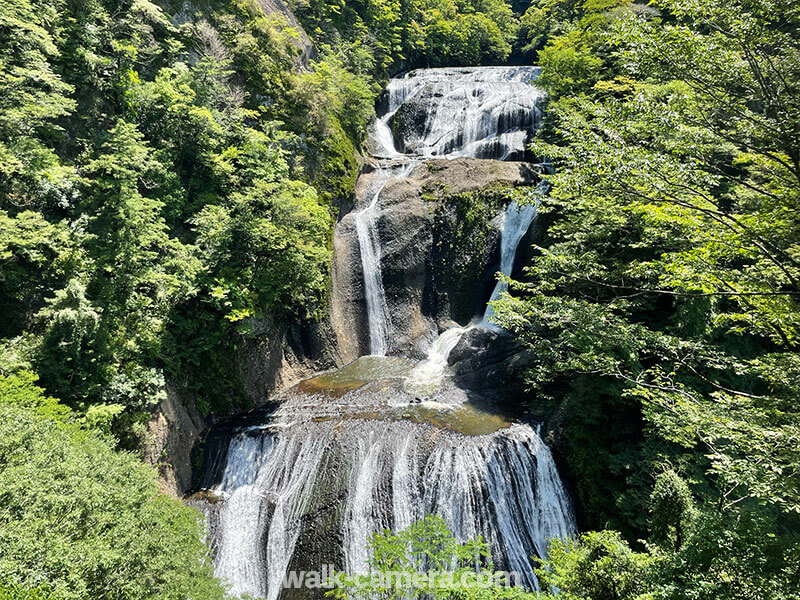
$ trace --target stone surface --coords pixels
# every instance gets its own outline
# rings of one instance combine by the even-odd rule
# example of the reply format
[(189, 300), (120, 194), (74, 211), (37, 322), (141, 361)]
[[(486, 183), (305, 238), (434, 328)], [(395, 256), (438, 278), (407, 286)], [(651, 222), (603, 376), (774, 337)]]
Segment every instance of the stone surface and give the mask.
[(449, 356), (449, 364), (454, 373), (454, 380), (457, 385), (494, 401), (500, 401), (508, 405), (513, 406), (519, 403), (522, 393), (519, 376), (525, 366), (529, 363), (531, 356), (515, 338), (506, 332), (477, 328), (469, 331), (464, 335)]
[[(480, 285), (468, 290), (448, 287), (437, 274), (448, 265), (434, 264), (435, 214), (443, 199), (451, 195), (488, 189), (533, 185), (538, 179), (535, 167), (526, 163), (461, 158), (452, 160), (423, 160), (409, 177), (389, 182), (381, 192), (377, 225), (381, 244), (383, 280), (394, 337), (390, 344), (390, 352), (421, 358), (440, 331), (458, 321), (465, 324), (482, 310), (494, 284), (494, 273), (498, 267), (499, 226), (495, 219), (490, 225), (491, 233), (480, 274)], [(354, 225), (354, 212), (343, 217), (336, 227), (334, 238), (332, 321), (342, 360), (346, 362), (367, 351), (365, 305), (359, 247)], [(357, 208), (362, 206), (373, 172), (368, 166), (359, 178), (356, 189)], [(469, 296), (467, 305), (472, 307), (472, 315), (454, 310), (455, 301), (464, 306), (464, 293)]]
[(205, 427), (204, 421), (190, 398), (181, 398), (173, 386), (167, 386), (167, 397), (158, 407), (148, 423), (148, 443), (144, 451), (146, 461), (156, 467), (159, 477), (159, 486), (162, 492), (178, 497), (182, 496), (192, 485), (192, 468), (190, 457), (193, 448)]
[(237, 360), (240, 378), (252, 407), (259, 407), (267, 403), (272, 395), (291, 386), (315, 373), (331, 368), (341, 363), (335, 347), (335, 337), (329, 323), (325, 321), (305, 325), (293, 324), (278, 325), (268, 320), (259, 320), (254, 327), (254, 332), (243, 339), (240, 345)]
[[(254, 333), (240, 340), (237, 361), (240, 381), (251, 407), (265, 406), (272, 395), (284, 390), (313, 374), (340, 364), (335, 348), (335, 338), (329, 323), (324, 322), (302, 326), (295, 324), (277, 326), (267, 319), (254, 322)], [(218, 422), (220, 416), (212, 414), (205, 418), (200, 415), (190, 394), (180, 391), (174, 386), (167, 386), (167, 399), (159, 404), (148, 423), (148, 433), (144, 450), (145, 460), (156, 467), (159, 475), (159, 485), (162, 491), (177, 497), (183, 496), (192, 486), (192, 450), (208, 427)]]

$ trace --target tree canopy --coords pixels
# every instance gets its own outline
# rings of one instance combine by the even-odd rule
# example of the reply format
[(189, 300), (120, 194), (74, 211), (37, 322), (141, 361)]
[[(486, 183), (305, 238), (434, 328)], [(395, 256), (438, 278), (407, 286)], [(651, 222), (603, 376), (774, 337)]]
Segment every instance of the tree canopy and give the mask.
[[(792, 2), (662, 0), (646, 7), (627, 2), (541, 3), (536, 9), (549, 20), (538, 25), (547, 37), (538, 54), (544, 71), (539, 83), (549, 92), (548, 119), (533, 150), (553, 163), (552, 188), (541, 208), (556, 217), (522, 281), (511, 284), (517, 295), (498, 302), (497, 319), (534, 349), (535, 361), (528, 380), (540, 402), (534, 410), (546, 417), (558, 408), (563, 419), (563, 459), (574, 477), (587, 526), (620, 528), (632, 544), (649, 533), (659, 573), (650, 589), (660, 598), (788, 598), (798, 590), (796, 541), (800, 522), (800, 414), (798, 410), (800, 307), (800, 168), (800, 40), (797, 36), (800, 14)], [(578, 545), (560, 546), (555, 562), (581, 561), (598, 539), (586, 538)], [(568, 590), (578, 562), (553, 584)], [(588, 598), (610, 597), (601, 592), (579, 592)], [(698, 510), (691, 527), (683, 519)]]
[(203, 524), (200, 514), (177, 501), (158, 493), (154, 471), (132, 454), (116, 452), (114, 442), (99, 433), (85, 429), (68, 409), (43, 393), (30, 374), (0, 378), (0, 597), (60, 600), (95, 598), (124, 599), (132, 598), (223, 599), (223, 587), (212, 577), (208, 551), (202, 540)]

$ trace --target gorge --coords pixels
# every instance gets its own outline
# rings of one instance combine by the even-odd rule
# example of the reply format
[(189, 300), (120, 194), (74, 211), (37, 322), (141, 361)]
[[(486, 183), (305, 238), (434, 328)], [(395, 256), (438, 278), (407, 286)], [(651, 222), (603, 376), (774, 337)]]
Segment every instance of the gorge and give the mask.
[[(418, 600), (798, 600), (800, 594), (800, 15), (794, 0), (602, 0), (323, 0), (2, 0), (0, 8), (0, 592), (1, 600), (359, 600), (379, 598)], [(521, 586), (475, 589), (491, 570), (518, 570)], [(334, 590), (319, 589), (334, 570)]]
[[(206, 514), (215, 573), (232, 587), (230, 592), (275, 600), (292, 593), (281, 589), (286, 570), (313, 569), (329, 563), (353, 573), (367, 569), (369, 537), (387, 528), (397, 531), (428, 514), (441, 515), (459, 540), (484, 536), (498, 567), (518, 572), (526, 588), (539, 589), (531, 557), (546, 557), (548, 539), (577, 534), (572, 508), (549, 451), (535, 428), (515, 411), (499, 378), (475, 387), (451, 370), (451, 354), (461, 343), (464, 355), (508, 342), (491, 322), (491, 305), (506, 288), (502, 280), (492, 285), (494, 270), (510, 277), (518, 247), (536, 218), (536, 167), (526, 162), (526, 144), (539, 122), (541, 93), (534, 85), (539, 70), (531, 66), (417, 70), (390, 81), (370, 142), (374, 161), (358, 181), (356, 209), (341, 219), (335, 234), (333, 315), (339, 342), (352, 359), (346, 366), (308, 379), (274, 397), (267, 407), (216, 425), (205, 442), (201, 490), (188, 501)], [(475, 182), (502, 190), (490, 220), (487, 248), (479, 257), (484, 274), (471, 275), (479, 290), (443, 286), (438, 295), (474, 297), (478, 312), (456, 311), (454, 299), (425, 305), (432, 283), (430, 254), (436, 252), (431, 232), (426, 233), (425, 255), (416, 260), (392, 245), (413, 232), (394, 229), (411, 212), (418, 233), (428, 226), (442, 196), (459, 190), (440, 190), (451, 172), (465, 191)], [(486, 368), (479, 357), (476, 362), (464, 361), (467, 370)], [(396, 271), (401, 271), (400, 284), (386, 286)], [(505, 371), (503, 355), (493, 370)], [(428, 192), (439, 188), (439, 201)]]

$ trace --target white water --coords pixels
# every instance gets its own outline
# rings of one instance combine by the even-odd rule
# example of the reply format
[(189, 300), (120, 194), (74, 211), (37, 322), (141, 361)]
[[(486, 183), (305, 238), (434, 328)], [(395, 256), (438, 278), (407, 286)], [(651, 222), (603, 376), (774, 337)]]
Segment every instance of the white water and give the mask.
[(501, 258), (500, 271), (503, 277), (499, 279), (490, 297), (481, 325), (485, 327), (497, 327), (490, 320), (495, 314), (493, 304), (509, 288), (505, 278), (511, 276), (518, 247), (522, 239), (537, 216), (538, 205), (534, 203), (520, 204), (516, 199), (509, 204), (504, 214), (501, 237)]
[(514, 154), (520, 155), (524, 150), (524, 144), (540, 119), (539, 106), (543, 93), (530, 83), (539, 76), (540, 67), (482, 67), (478, 68), (447, 68), (414, 70), (399, 78), (392, 79), (387, 87), (388, 113), (376, 122), (374, 137), (375, 155), (381, 157), (399, 157), (391, 129), (391, 121), (403, 104), (413, 99), (427, 102), (425, 125), (421, 131), (410, 132), (405, 154), (428, 158), (451, 158), (466, 157), (506, 159)]
[[(490, 435), (466, 436), (402, 422), (361, 422), (342, 428), (330, 423), (319, 423), (276, 434), (265, 431), (242, 433), (230, 439), (222, 481), (216, 489), (224, 498), (207, 509), (216, 575), (230, 584), (230, 592), (275, 600), (300, 535), (315, 536), (317, 532), (305, 529), (301, 517), (319, 493), (330, 486), (343, 485), (345, 503), (339, 527), (342, 533), (342, 566), (349, 572), (366, 572), (369, 557), (368, 542), (372, 535), (387, 528), (397, 531), (430, 514), (441, 515), (460, 541), (482, 536), (490, 546), (495, 564), (519, 572), (526, 587), (539, 589), (530, 556), (545, 556), (548, 538), (574, 536), (576, 529), (573, 514), (549, 451), (533, 428), (519, 423)], [(350, 474), (342, 482), (337, 473)]]
[[(368, 197), (365, 207), (354, 216), (360, 250), (367, 310), (367, 320), (370, 355), (385, 355), (390, 347), (391, 321), (382, 280), (380, 241), (376, 225), (380, 209), (380, 194), (390, 181), (408, 177), (422, 158), (454, 158), (465, 157), (506, 159), (523, 156), (526, 142), (540, 120), (540, 103), (543, 93), (531, 83), (539, 74), (539, 67), (482, 67), (455, 69), (420, 69), (391, 80), (387, 88), (388, 112), (376, 120), (371, 131), (371, 142), (376, 158), (393, 160), (379, 165), (374, 191)], [(422, 131), (408, 132), (406, 153), (398, 152), (392, 129), (392, 121), (404, 105), (412, 101), (425, 102), (425, 123)], [(512, 265), (516, 244), (511, 252)], [(434, 382), (436, 366), (432, 365)]]
[(248, 594), (268, 600), (276, 600), (282, 588), (282, 582), (300, 532), (300, 520), (307, 506), (324, 450), (330, 441), (323, 436), (279, 435), (273, 438), (269, 435), (253, 436), (244, 432), (230, 440), (222, 483), (214, 490), (224, 497), (217, 518), (219, 523), (211, 531), (212, 549), (216, 551), (215, 574), (229, 584), (232, 595)]
[(367, 314), (370, 354), (384, 356), (388, 349), (388, 338), (390, 327), (390, 317), (382, 280), (380, 240), (377, 229), (378, 204), (381, 192), (390, 181), (407, 177), (416, 165), (410, 162), (397, 167), (390, 165), (381, 168), (376, 180), (376, 187), (364, 208), (355, 214), (355, 225), (360, 249)]
[[(345, 522), (345, 565), (350, 572), (365, 572), (367, 567), (366, 539), (388, 526), (398, 530), (429, 514), (441, 515), (459, 540), (472, 539), (480, 535), (490, 544), (493, 557), (520, 573), (526, 587), (538, 589), (538, 583), (531, 569), (531, 555), (545, 556), (548, 538), (573, 536), (576, 531), (569, 501), (564, 492), (549, 450), (530, 426), (518, 424), (491, 435), (465, 438), (448, 435), (439, 436), (432, 451), (426, 453), (418, 437), (377, 431), (369, 438), (361, 442), (353, 457), (356, 468), (351, 476)], [(382, 519), (375, 507), (388, 491), (382, 487), (381, 473), (391, 472), (391, 512)]]
[(472, 329), (476, 326), (472, 324), (464, 327), (452, 327), (442, 332), (430, 347), (425, 360), (413, 369), (406, 381), (405, 386), (408, 391), (418, 396), (424, 397), (432, 395), (439, 389), (443, 381), (448, 365), (448, 359), (450, 354), (467, 331)]

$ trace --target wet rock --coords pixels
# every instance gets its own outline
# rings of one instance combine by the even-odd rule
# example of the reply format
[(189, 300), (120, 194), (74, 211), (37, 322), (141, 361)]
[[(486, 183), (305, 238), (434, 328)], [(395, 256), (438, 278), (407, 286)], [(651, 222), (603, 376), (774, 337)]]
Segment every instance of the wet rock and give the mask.
[(251, 406), (258, 407), (267, 403), (272, 395), (291, 386), (315, 373), (331, 368), (340, 362), (336, 349), (336, 336), (328, 321), (307, 324), (289, 323), (276, 323), (268, 319), (259, 319), (252, 322), (253, 331), (240, 341), (237, 361), (240, 379)]
[[(450, 232), (460, 227), (458, 207), (453, 199), (464, 193), (488, 195), (491, 191), (535, 184), (539, 180), (536, 166), (523, 163), (463, 158), (451, 160), (429, 160), (421, 162), (408, 178), (390, 181), (384, 188), (379, 199), (377, 225), (381, 248), (382, 277), (391, 320), (390, 352), (421, 359), (441, 329), (454, 322), (465, 324), (482, 311), (495, 284), (494, 274), (499, 268), (499, 215), (504, 208), (499, 202), (480, 225), (483, 236), (479, 248), (476, 240), (467, 236), (453, 243)], [(354, 225), (354, 215), (350, 212), (336, 226), (334, 241), (332, 320), (342, 358), (348, 360), (369, 351), (365, 319), (366, 309), (358, 241)], [(358, 180), (356, 193), (361, 208), (376, 172), (368, 167)], [(485, 198), (476, 196), (475, 202), (489, 202)]]
[(476, 328), (467, 332), (450, 354), (448, 362), (454, 373), (454, 379), (457, 385), (471, 390), (489, 398), (501, 398), (505, 403), (515, 404), (522, 394), (521, 377), (526, 366), (530, 363), (531, 355), (516, 338), (504, 331)]
[(434, 104), (436, 96), (441, 97), (441, 93), (437, 93), (433, 88), (426, 88), (412, 99), (404, 103), (397, 111), (390, 122), (397, 150), (404, 153), (412, 153), (420, 147), (424, 140), (424, 134), (429, 119), (435, 116), (431, 114), (430, 109)]

